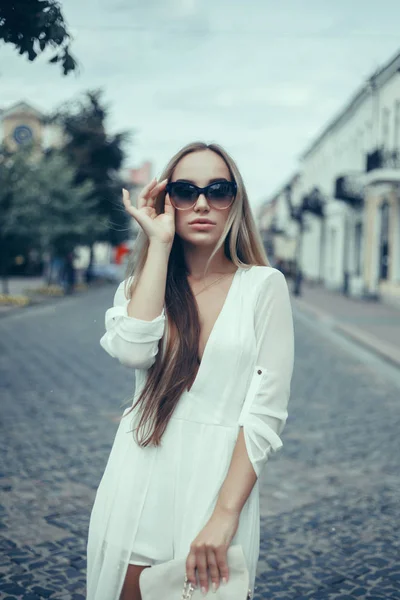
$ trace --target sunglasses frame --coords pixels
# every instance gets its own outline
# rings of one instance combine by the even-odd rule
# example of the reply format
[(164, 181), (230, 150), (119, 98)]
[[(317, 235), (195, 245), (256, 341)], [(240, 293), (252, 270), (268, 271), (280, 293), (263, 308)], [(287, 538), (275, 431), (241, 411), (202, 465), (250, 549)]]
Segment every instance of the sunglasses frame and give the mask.
[[(197, 202), (200, 194), (204, 194), (208, 202), (211, 206), (217, 210), (225, 210), (229, 208), (232, 204), (236, 196), (237, 192), (237, 185), (235, 181), (222, 180), (213, 182), (203, 188), (201, 188), (191, 183), (182, 181), (172, 182), (168, 182), (165, 189), (170, 195), (171, 185), (177, 183), (185, 184), (191, 186), (196, 189), (197, 197), (194, 203), (190, 207), (184, 208), (180, 208), (175, 206), (172, 199), (171, 194), (170, 196), (171, 202), (176, 210), (189, 210), (193, 208)], [(234, 192), (232, 200), (228, 206), (223, 208), (218, 208), (211, 203), (208, 197), (208, 192), (209, 188), (219, 183), (228, 183), (232, 184)]]

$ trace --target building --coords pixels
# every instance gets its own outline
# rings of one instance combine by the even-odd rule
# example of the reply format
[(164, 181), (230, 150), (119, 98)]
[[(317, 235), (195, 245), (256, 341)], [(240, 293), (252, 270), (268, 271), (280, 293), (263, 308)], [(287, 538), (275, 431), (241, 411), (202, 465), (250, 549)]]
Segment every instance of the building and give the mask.
[[(335, 118), (328, 124), (301, 156), (299, 173), (289, 195), (292, 203), (291, 215), (298, 225), (298, 242), (296, 248), (296, 258), (306, 279), (321, 283), (328, 288), (354, 296), (380, 298), (388, 302), (400, 303), (400, 53), (399, 53), (368, 79)], [(285, 206), (286, 201), (281, 190), (279, 205)]]
[(8, 150), (14, 151), (23, 144), (31, 143), (40, 150), (50, 147), (58, 147), (63, 141), (61, 129), (57, 125), (49, 123), (46, 114), (34, 107), (29, 103), (22, 101), (11, 106), (0, 109), (0, 144), (4, 144)]
[(297, 200), (296, 192), (301, 176), (297, 173), (276, 192), (273, 197), (269, 199), (261, 207), (258, 214), (258, 224), (265, 248), (269, 259), (271, 263), (278, 265), (284, 270), (287, 275), (292, 275), (296, 265), (296, 258), (298, 254), (299, 234), (299, 223), (293, 217), (294, 210)]

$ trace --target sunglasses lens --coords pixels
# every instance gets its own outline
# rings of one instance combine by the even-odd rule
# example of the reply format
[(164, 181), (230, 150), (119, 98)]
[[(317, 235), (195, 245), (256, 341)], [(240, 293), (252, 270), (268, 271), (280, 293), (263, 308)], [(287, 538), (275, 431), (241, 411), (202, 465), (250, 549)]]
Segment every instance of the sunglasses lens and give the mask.
[(215, 207), (220, 209), (227, 208), (231, 204), (235, 194), (235, 190), (234, 185), (230, 182), (220, 182), (212, 184), (209, 188), (208, 196), (209, 200)]
[(197, 198), (197, 194), (195, 188), (189, 184), (177, 182), (170, 185), (170, 197), (173, 204), (178, 208), (185, 208), (189, 207), (194, 204)]
[[(172, 182), (166, 186), (172, 203), (177, 209), (187, 209), (192, 207), (196, 202), (199, 196), (199, 189), (195, 186), (189, 183), (183, 182)], [(220, 181), (207, 186), (206, 191), (207, 200), (214, 208), (221, 209), (227, 208), (231, 205), (236, 192), (236, 187), (233, 182), (225, 181)]]

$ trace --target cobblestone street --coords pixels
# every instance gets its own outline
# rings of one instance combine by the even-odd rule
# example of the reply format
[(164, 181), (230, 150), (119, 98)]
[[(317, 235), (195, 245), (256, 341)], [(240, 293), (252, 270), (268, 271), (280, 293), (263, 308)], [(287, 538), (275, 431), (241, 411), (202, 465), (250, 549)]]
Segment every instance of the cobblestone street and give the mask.
[[(295, 309), (296, 360), (288, 422), (283, 434), (284, 448), (269, 460), (262, 477), (261, 547), (254, 600), (341, 599), (400, 600), (400, 375), (376, 358), (365, 358), (366, 353), (331, 335)], [(54, 598), (58, 600), (84, 600), (85, 594), (86, 537), (91, 506), (116, 432), (118, 417), (134, 386), (133, 373), (110, 358), (98, 344), (104, 329), (104, 312), (111, 302), (116, 285), (109, 285), (52, 305), (29, 308), (0, 319), (0, 443), (2, 455), (0, 478), (0, 598), (5, 600)]]

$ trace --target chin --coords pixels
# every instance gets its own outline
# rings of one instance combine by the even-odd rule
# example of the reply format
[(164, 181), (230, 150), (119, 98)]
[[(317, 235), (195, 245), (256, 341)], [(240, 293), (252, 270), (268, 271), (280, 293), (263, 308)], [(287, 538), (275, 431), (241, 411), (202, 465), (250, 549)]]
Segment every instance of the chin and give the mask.
[(205, 235), (203, 232), (199, 232), (197, 235), (181, 236), (183, 242), (188, 244), (202, 247), (213, 246), (217, 243), (218, 239), (214, 236)]

